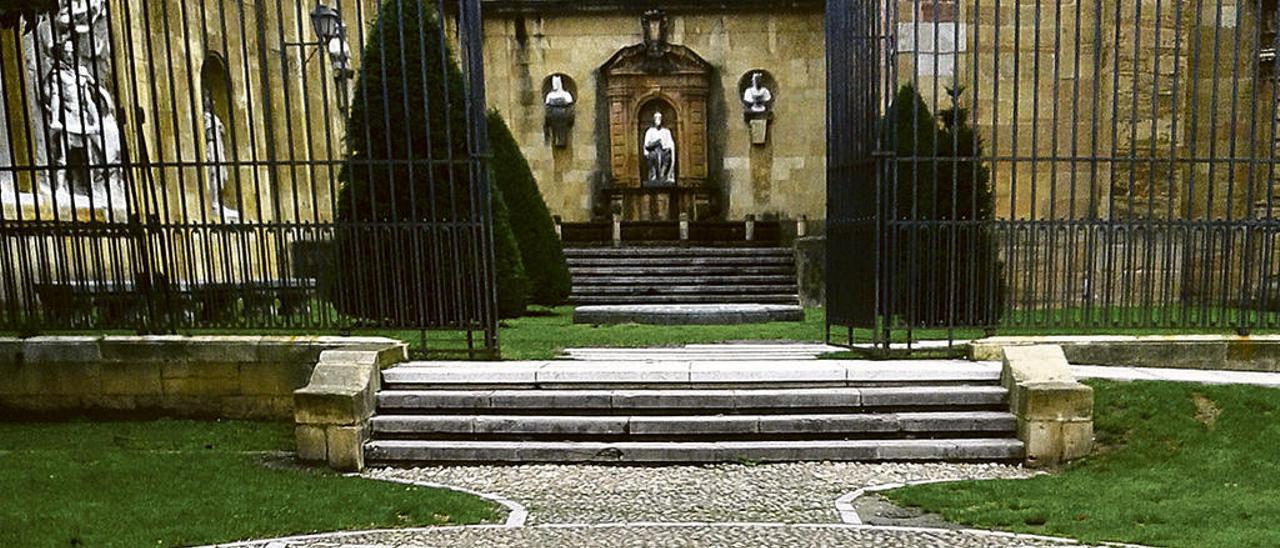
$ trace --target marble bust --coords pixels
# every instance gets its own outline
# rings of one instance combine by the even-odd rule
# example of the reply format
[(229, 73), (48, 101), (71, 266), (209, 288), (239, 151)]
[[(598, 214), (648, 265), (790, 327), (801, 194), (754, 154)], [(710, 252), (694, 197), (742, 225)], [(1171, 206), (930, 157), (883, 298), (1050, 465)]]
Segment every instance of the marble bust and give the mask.
[[(568, 147), (569, 134), (575, 118), (574, 107), (575, 99), (572, 92), (566, 89), (563, 76), (558, 74), (550, 76), (550, 89), (546, 91), (544, 100), (545, 110), (545, 129), (553, 146), (559, 148)], [(544, 81), (544, 91), (547, 85)]]
[(551, 78), (552, 89), (547, 94), (545, 98), (545, 105), (550, 106), (568, 106), (574, 104), (574, 99), (571, 93), (565, 90), (561, 76), (556, 75)]
[(646, 130), (643, 145), (643, 153), (648, 170), (646, 181), (649, 185), (659, 186), (675, 184), (675, 142), (670, 129), (662, 125), (663, 115), (659, 112), (654, 114), (653, 125)]
[(770, 90), (761, 83), (761, 73), (757, 72), (752, 74), (751, 79), (751, 85), (746, 88), (743, 97), (743, 102), (745, 107), (749, 113), (764, 113), (768, 112), (772, 101), (772, 94)]

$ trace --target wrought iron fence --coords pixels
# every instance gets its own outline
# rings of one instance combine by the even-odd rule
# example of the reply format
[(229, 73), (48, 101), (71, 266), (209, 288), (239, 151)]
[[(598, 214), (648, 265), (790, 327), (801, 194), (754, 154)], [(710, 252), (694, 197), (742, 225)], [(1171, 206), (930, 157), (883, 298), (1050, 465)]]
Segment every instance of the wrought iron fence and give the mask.
[(879, 343), (906, 331), (906, 336), (953, 336), (956, 328), (1061, 332), (1072, 330), (1208, 328), (1246, 332), (1280, 327), (1280, 233), (1276, 168), (1278, 104), (1276, 2), (1217, 0), (828, 0), (827, 23), (829, 111), (828, 144), (828, 318), (832, 326), (872, 328)]
[(337, 330), (384, 328), (458, 331), (472, 350), (497, 351), (495, 292), (488, 186), (479, 0), (338, 0), (336, 5), (278, 2), (63, 0), (54, 13), (28, 15), (0, 32), (0, 128), (0, 329), (29, 333), (56, 329), (129, 330), (151, 333), (209, 328)]

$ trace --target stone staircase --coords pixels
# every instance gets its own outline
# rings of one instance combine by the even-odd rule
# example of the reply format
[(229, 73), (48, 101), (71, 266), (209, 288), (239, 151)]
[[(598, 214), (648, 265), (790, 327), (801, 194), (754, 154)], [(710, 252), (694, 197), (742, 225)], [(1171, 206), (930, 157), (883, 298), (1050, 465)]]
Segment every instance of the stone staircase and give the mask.
[(790, 248), (711, 247), (663, 247), (634, 246), (615, 248), (590, 247), (565, 249), (573, 283), (571, 299), (575, 305), (718, 304), (799, 304), (794, 254)]
[(856, 461), (898, 460), (1009, 461), (1022, 458), (1024, 445), (1015, 438), (1015, 417), (1008, 412), (1007, 391), (998, 384), (999, 367), (962, 361), (884, 362), (805, 360), (723, 361), (568, 361), (487, 363), (411, 362), (384, 371), (365, 455), (369, 462), (396, 464), (427, 462), (576, 462), (637, 463), (752, 462), (811, 460)]

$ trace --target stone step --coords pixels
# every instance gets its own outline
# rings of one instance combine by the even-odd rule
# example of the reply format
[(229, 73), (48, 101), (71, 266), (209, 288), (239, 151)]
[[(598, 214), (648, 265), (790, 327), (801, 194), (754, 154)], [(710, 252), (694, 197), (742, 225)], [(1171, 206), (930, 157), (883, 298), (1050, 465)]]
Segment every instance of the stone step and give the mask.
[(999, 382), (1000, 364), (966, 362), (962, 360), (900, 361), (818, 360), (773, 361), (678, 362), (670, 361), (640, 364), (628, 361), (604, 362), (551, 361), (533, 362), (410, 362), (382, 371), (384, 385), (447, 386), (470, 385), (512, 385), (527, 386), (550, 385), (688, 385), (731, 385), (747, 388), (754, 386), (788, 384), (839, 386), (855, 386), (893, 384), (987, 384)]
[(641, 284), (619, 285), (581, 285), (575, 284), (572, 289), (572, 297), (576, 297), (592, 295), (673, 295), (696, 294), (714, 295), (725, 294), (750, 295), (761, 293), (775, 295), (784, 294), (795, 295), (798, 291), (798, 287), (793, 283), (789, 285), (719, 285), (715, 284), (699, 285), (657, 285)]
[(1017, 427), (1014, 416), (1008, 412), (985, 411), (964, 411), (960, 412), (913, 412), (895, 413), (686, 415), (382, 415), (372, 418), (374, 436), (415, 436), (419, 439), (432, 436), (480, 435), (487, 436), (628, 436), (637, 437), (734, 436), (746, 435), (763, 436), (847, 436), (870, 435), (882, 437), (900, 435), (936, 437), (964, 433), (997, 433), (1011, 435)]
[(570, 266), (571, 276), (577, 277), (596, 276), (701, 276), (724, 275), (773, 275), (795, 277), (795, 271), (793, 265), (783, 264), (758, 266), (742, 265), (701, 265), (697, 266), (689, 265), (670, 264), (661, 266)]
[(567, 248), (563, 251), (567, 258), (612, 257), (743, 257), (779, 256), (794, 257), (793, 249), (780, 247), (669, 247), (627, 246), (625, 247), (615, 247)]
[(695, 284), (699, 285), (738, 286), (745, 285), (756, 286), (772, 284), (795, 287), (796, 281), (794, 274), (757, 275), (704, 275), (692, 274), (685, 276), (646, 275), (630, 276), (596, 275), (580, 275), (576, 274), (571, 277), (575, 287), (586, 287), (594, 285), (620, 286), (662, 284), (662, 286)]
[(603, 462), (628, 463), (827, 461), (1000, 461), (1021, 459), (1024, 447), (1019, 440), (1007, 438), (968, 439), (825, 440), (674, 442), (483, 441), (375, 440), (366, 444), (366, 459), (375, 462)]
[(506, 413), (529, 411), (541, 413), (557, 410), (578, 413), (604, 414), (712, 412), (723, 413), (792, 413), (798, 410), (829, 410), (833, 412), (866, 411), (870, 412), (894, 409), (962, 408), (971, 410), (1001, 408), (1007, 401), (1007, 392), (1003, 387), (992, 385), (927, 385), (919, 386), (842, 387), (834, 388), (668, 389), (620, 389), (598, 388), (566, 389), (479, 389), (439, 388), (423, 389), (399, 388), (384, 389), (376, 396), (379, 412), (409, 414), (429, 411), (440, 413)]
[(726, 266), (730, 265), (739, 266), (794, 266), (794, 258), (789, 256), (745, 256), (741, 257), (729, 256), (700, 256), (696, 257), (603, 257), (581, 258), (567, 258), (567, 263), (571, 269), (578, 267), (616, 267), (661, 266)]
[(593, 295), (571, 296), (571, 303), (581, 305), (613, 305), (636, 304), (780, 304), (799, 305), (799, 296), (794, 294), (702, 294), (652, 295)]
[(821, 355), (845, 350), (846, 348), (821, 344), (708, 344), (704, 345), (688, 345), (680, 347), (618, 348), (566, 348), (562, 356), (575, 360), (596, 361), (703, 361), (708, 360), (725, 361), (780, 360), (785, 361), (815, 359)]

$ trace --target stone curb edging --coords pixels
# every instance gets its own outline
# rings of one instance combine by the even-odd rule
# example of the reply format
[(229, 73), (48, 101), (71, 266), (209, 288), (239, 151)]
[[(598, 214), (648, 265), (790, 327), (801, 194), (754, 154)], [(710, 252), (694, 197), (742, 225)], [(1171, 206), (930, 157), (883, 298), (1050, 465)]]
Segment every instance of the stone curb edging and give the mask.
[(348, 473), (346, 477), (354, 477), (422, 487), (448, 490), (471, 495), (490, 501), (507, 508), (508, 514), (506, 522), (501, 526), (511, 528), (525, 526), (529, 512), (525, 506), (508, 498), (496, 494), (486, 493), (466, 488), (445, 484), (393, 478), (376, 477), (358, 473)]
[(502, 496), (451, 485), (394, 478), (375, 477), (359, 473), (347, 473), (342, 476), (392, 483), (447, 490), (475, 496), (505, 507), (508, 511), (507, 520), (502, 524), (484, 524), (445, 526), (432, 526), (408, 528), (392, 528), (307, 534), (276, 538), (240, 541), (229, 543), (202, 546), (197, 548), (246, 548), (275, 543), (289, 544), (295, 542), (305, 542), (317, 540), (336, 539), (369, 534), (426, 532), (447, 529), (500, 529), (524, 527), (528, 517), (528, 509), (519, 503)]
[[(1051, 536), (982, 529), (952, 529), (928, 527), (902, 526), (880, 526), (865, 524), (854, 507), (854, 501), (866, 495), (911, 486), (968, 481), (992, 481), (961, 478), (957, 479), (941, 479), (886, 483), (861, 488), (837, 498), (835, 502), (836, 508), (844, 525), (874, 529), (929, 533), (952, 532), (975, 535), (1023, 540), (1083, 544), (1077, 539)], [(1098, 545), (1122, 548), (1150, 548), (1144, 545), (1114, 542), (1103, 542)], [(1042, 472), (1035, 475), (1043, 475), (1046, 473)]]

